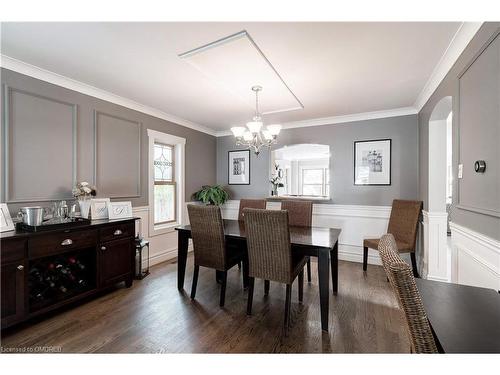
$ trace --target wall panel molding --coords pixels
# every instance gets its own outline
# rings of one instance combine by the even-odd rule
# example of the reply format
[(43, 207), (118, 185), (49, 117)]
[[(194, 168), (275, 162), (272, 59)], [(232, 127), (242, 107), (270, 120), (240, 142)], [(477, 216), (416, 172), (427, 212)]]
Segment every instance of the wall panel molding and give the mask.
[(104, 195), (111, 198), (135, 198), (141, 196), (141, 152), (142, 144), (141, 140), (142, 132), (142, 123), (133, 119), (129, 119), (112, 114), (96, 110), (94, 110), (94, 124), (93, 141), (94, 155), (93, 178), (93, 182), (97, 189), (99, 194), (102, 194), (99, 190), (103, 183), (99, 181), (98, 171), (99, 169), (99, 160), (100, 156), (99, 149), (99, 140), (98, 136), (99, 130), (99, 116), (103, 116), (120, 121), (133, 124), (137, 126), (137, 149), (138, 147), (136, 166), (137, 169), (136, 174), (136, 181), (133, 188), (131, 188), (130, 192), (119, 194), (114, 194), (104, 191)]
[(452, 257), (451, 280), (456, 283), (491, 288), (496, 290), (500, 290), (500, 242), (468, 228), (462, 226), (452, 222), (450, 225), (452, 233)]
[[(497, 203), (498, 196), (489, 199), (489, 204), (482, 204), (472, 201), (478, 197), (474, 194), (471, 202), (471, 195), (468, 193), (468, 202), (464, 197), (467, 188), (479, 189), (484, 195), (489, 196), (485, 191), (483, 186), (491, 184), (493, 180), (477, 181), (477, 175), (471, 172), (475, 160), (484, 158), (488, 163), (489, 169), (486, 173), (491, 173), (491, 168), (497, 168), (496, 174), (500, 173), (500, 168), (496, 160), (499, 153), (492, 157), (483, 151), (490, 149), (482, 142), (471, 144), (470, 134), (487, 134), (491, 137), (489, 130), (484, 128), (484, 124), (491, 120), (490, 126), (495, 126), (498, 119), (498, 99), (500, 95), (498, 85), (489, 87), (495, 91), (488, 91), (487, 82), (491, 81), (493, 71), (498, 72), (499, 65), (498, 60), (498, 54), (500, 35), (499, 29), (478, 51), (458, 75), (458, 98), (457, 102), (458, 114), (456, 121), (458, 126), (458, 146), (457, 157), (458, 163), (464, 164), (464, 171), (473, 174), (457, 180), (456, 199), (456, 208), (481, 214), (500, 218), (500, 209)], [(491, 74), (485, 75), (485, 66), (488, 67), (494, 58), (496, 62), (496, 69), (492, 69)], [(464, 132), (468, 143), (467, 147), (462, 147), (462, 140)], [(471, 160), (470, 153), (471, 148), (477, 152)], [(476, 90), (474, 95), (466, 96), (470, 90)], [(489, 103), (490, 98), (494, 98), (496, 93), (496, 102)], [(464, 110), (464, 106), (472, 112), (472, 116)], [(469, 160), (464, 160), (464, 152), (469, 156)], [(468, 78), (468, 74), (474, 75), (475, 79)], [(469, 119), (468, 123), (464, 122), (464, 117)], [(469, 100), (464, 103), (464, 96)], [(488, 58), (490, 52), (490, 60), (484, 60)], [(469, 85), (466, 89), (462, 86)], [(491, 50), (496, 47), (497, 51)], [(496, 119), (494, 114), (496, 108)], [(467, 136), (467, 129), (470, 135)], [(487, 178), (487, 174), (482, 177)]]
[[(3, 164), (3, 195), (2, 200), (8, 203), (22, 203), (52, 201), (58, 199), (72, 199), (71, 190), (76, 183), (77, 175), (77, 129), (78, 107), (76, 104), (63, 101), (35, 93), (11, 87), (7, 85), (3, 85), (4, 113), (2, 132)], [(71, 173), (71, 178), (72, 186), (67, 186), (68, 194), (56, 198), (52, 196), (40, 196), (36, 197), (30, 196), (15, 198), (11, 188), (12, 179), (13, 161), (11, 157), (11, 137), (13, 122), (12, 115), (12, 93), (20, 94), (70, 107), (71, 109)], [(35, 178), (33, 183), (36, 183)]]

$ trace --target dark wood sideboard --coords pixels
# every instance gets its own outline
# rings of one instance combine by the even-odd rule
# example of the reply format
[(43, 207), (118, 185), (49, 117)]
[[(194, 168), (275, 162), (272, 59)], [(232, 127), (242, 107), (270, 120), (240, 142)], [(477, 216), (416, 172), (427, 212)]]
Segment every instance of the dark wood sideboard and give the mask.
[(106, 289), (120, 282), (124, 282), (128, 288), (132, 285), (135, 271), (135, 218), (119, 220), (97, 220), (90, 223), (69, 229), (50, 230), (36, 233), (20, 231), (5, 232), (1, 234), (1, 328), (6, 328), (66, 305), (83, 299)]

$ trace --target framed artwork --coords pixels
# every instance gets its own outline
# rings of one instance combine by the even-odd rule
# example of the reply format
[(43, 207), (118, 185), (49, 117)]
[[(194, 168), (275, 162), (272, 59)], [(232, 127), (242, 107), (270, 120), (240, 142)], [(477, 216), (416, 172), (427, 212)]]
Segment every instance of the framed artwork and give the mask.
[(103, 219), (107, 219), (108, 217), (108, 205), (110, 202), (110, 198), (101, 198), (99, 199), (92, 199), (90, 205), (91, 219), (94, 220)]
[(379, 140), (355, 141), (354, 144), (354, 185), (391, 185), (391, 139), (383, 139)]
[(109, 202), (108, 205), (108, 209), (109, 219), (113, 219), (130, 218), (132, 217), (132, 205), (130, 201), (126, 201), (122, 202)]
[(3, 232), (15, 230), (13, 222), (8, 209), (7, 204), (1, 202), (0, 207), (0, 232)]
[(250, 185), (250, 150), (245, 150), (241, 151), (228, 151), (228, 185)]

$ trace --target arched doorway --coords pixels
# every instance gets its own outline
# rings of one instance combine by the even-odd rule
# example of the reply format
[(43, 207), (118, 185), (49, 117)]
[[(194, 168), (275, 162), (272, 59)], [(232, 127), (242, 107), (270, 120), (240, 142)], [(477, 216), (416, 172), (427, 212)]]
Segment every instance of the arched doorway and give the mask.
[(450, 281), (451, 256), (447, 243), (448, 227), (448, 219), (447, 208), (451, 204), (452, 184), (451, 164), (452, 146), (451, 138), (452, 134), (452, 96), (447, 96), (440, 100), (434, 108), (429, 119), (428, 168), (428, 200), (427, 210), (424, 214), (424, 262), (426, 270), (427, 278), (443, 281)]

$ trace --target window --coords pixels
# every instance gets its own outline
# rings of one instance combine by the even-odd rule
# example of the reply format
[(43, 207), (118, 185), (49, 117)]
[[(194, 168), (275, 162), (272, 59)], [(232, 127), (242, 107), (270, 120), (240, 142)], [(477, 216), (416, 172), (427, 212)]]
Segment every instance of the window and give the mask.
[(177, 209), (176, 206), (176, 186), (174, 170), (175, 166), (174, 161), (174, 146), (155, 142), (154, 147), (154, 159), (153, 163), (154, 167), (154, 225), (175, 222), (176, 219), (175, 214)]
[(309, 169), (303, 168), (302, 171), (302, 195), (319, 196), (329, 196), (329, 172), (328, 168), (313, 168)]
[(182, 216), (184, 201), (184, 153), (185, 139), (171, 135), (148, 129), (149, 145), (149, 232), (150, 236), (170, 232), (177, 225), (182, 224)]

